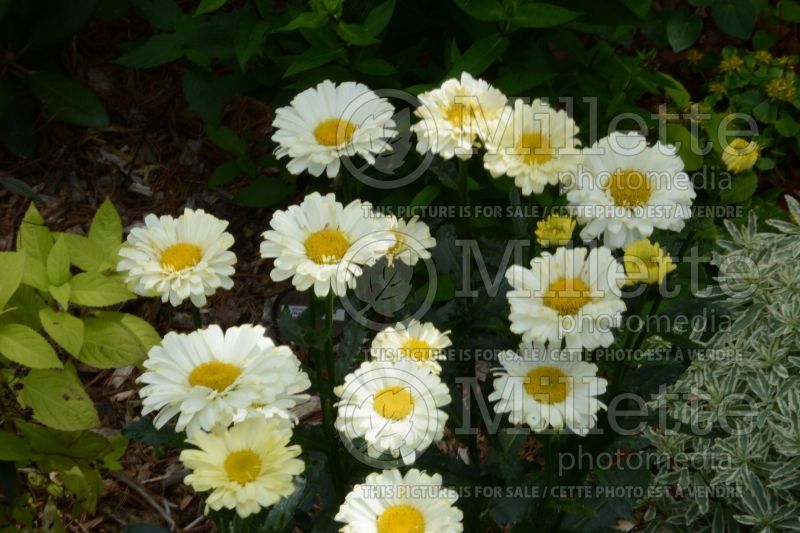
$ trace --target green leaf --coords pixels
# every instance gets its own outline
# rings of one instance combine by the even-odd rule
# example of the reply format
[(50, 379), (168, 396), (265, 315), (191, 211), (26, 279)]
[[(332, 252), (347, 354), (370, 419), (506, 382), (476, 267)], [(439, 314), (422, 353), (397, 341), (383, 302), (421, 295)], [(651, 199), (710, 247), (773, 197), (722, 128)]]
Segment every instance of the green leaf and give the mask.
[(672, 12), (667, 22), (666, 28), (668, 41), (674, 52), (680, 52), (690, 47), (698, 38), (702, 29), (702, 18), (686, 13), (686, 9)]
[(784, 20), (796, 23), (800, 23), (800, 3), (793, 0), (781, 0), (778, 7), (779, 16)]
[(44, 225), (44, 221), (33, 203), (31, 203), (22, 221), (18, 234), (17, 247), (25, 256), (25, 264), (22, 282), (46, 293), (48, 288), (48, 280), (46, 268), (46, 261), (53, 244), (53, 238), (48, 228)]
[(373, 8), (367, 16), (363, 26), (367, 33), (374, 36), (379, 34), (386, 28), (390, 21), (395, 8), (395, 0), (388, 0)]
[(83, 236), (71, 233), (63, 233), (58, 236), (63, 237), (68, 249), (71, 263), (82, 270), (92, 272), (99, 272), (116, 266), (112, 262), (107, 260), (99, 246), (88, 238)]
[(538, 3), (526, 3), (521, 5), (515, 10), (512, 18), (513, 22), (521, 26), (531, 28), (545, 28), (557, 26), (568, 23), (578, 17), (583, 13), (561, 7), (553, 4), (536, 2)]
[(133, 4), (147, 19), (154, 28), (161, 30), (170, 30), (174, 29), (178, 20), (183, 14), (176, 2), (172, 0), (131, 0)]
[(155, 330), (147, 322), (132, 315), (108, 312), (99, 314), (95, 317), (84, 318), (83, 322), (85, 330), (82, 350), (76, 357), (86, 364), (96, 368), (115, 368), (134, 364), (144, 359), (152, 346), (160, 342), (160, 338)]
[(113, 278), (96, 273), (87, 272), (75, 275), (70, 282), (72, 291), (71, 298), (72, 302), (78, 305), (93, 307), (103, 307), (118, 304), (135, 298), (135, 295), (128, 290), (123, 283)]
[(148, 38), (134, 48), (123, 54), (113, 62), (129, 68), (145, 69), (159, 66), (182, 58), (185, 52), (183, 45), (175, 34), (160, 34)]
[(18, 195), (33, 201), (40, 201), (40, 198), (37, 192), (24, 182), (16, 178), (10, 177), (0, 177), (0, 186), (1, 186), (10, 192)]
[(95, 94), (82, 84), (56, 73), (40, 71), (26, 78), (24, 82), (39, 100), (47, 112), (56, 118), (65, 122), (84, 127), (95, 128), (107, 127), (110, 122), (105, 107)]
[(246, 206), (253, 207), (266, 207), (279, 205), (295, 191), (294, 184), (283, 181), (275, 177), (260, 177), (236, 192), (233, 199), (235, 203)]
[(693, 151), (692, 146), (699, 150), (700, 144), (696, 136), (692, 135), (684, 126), (677, 124), (668, 124), (666, 128), (666, 139), (669, 144), (681, 145), (678, 152), (684, 163), (685, 170), (692, 171), (702, 168), (704, 160), (702, 155)]
[(68, 353), (73, 356), (77, 357), (81, 350), (84, 338), (84, 324), (80, 319), (66, 312), (61, 312), (48, 308), (40, 309), (39, 315), (43, 328), (52, 339)]
[(305, 52), (295, 57), (295, 58), (282, 77), (286, 78), (305, 71), (322, 66), (343, 55), (343, 48), (339, 47), (323, 48), (313, 46)]
[(226, 0), (202, 0), (194, 13), (195, 17), (218, 10), (226, 3)]
[(240, 175), (242, 174), (238, 161), (228, 161), (216, 168), (209, 178), (208, 183), (208, 187), (218, 187), (226, 184), (232, 181)]
[(122, 434), (136, 442), (140, 442), (152, 447), (157, 456), (162, 456), (170, 449), (176, 449), (182, 447), (184, 440), (182, 433), (177, 433), (172, 426), (167, 425), (157, 429), (154, 426), (151, 419), (147, 417), (142, 417), (127, 424), (122, 430)]
[(27, 367), (37, 369), (62, 368), (63, 366), (52, 347), (41, 335), (29, 327), (19, 324), (7, 324), (0, 327), (0, 353), (8, 359)]
[(721, 197), (724, 202), (728, 204), (736, 204), (741, 203), (752, 197), (756, 190), (758, 185), (758, 179), (754, 172), (750, 171), (745, 173), (734, 175), (732, 179), (731, 187), (721, 191)]
[(515, 71), (510, 73), (504, 74), (493, 83), (493, 85), (507, 94), (513, 94), (511, 95), (521, 94), (550, 80), (557, 75), (553, 72), (535, 71), (525, 70), (523, 71)]
[(60, 43), (77, 33), (90, 19), (95, 9), (97, 0), (60, 0), (55, 2), (47, 2), (37, 6), (33, 26), (30, 30), (29, 41), (32, 49), (46, 48)]
[(355, 61), (352, 66), (354, 70), (372, 76), (389, 76), (397, 72), (396, 68), (391, 63), (379, 58), (367, 58)]
[(483, 38), (474, 43), (451, 68), (447, 77), (455, 77), (460, 76), (462, 72), (467, 72), (473, 75), (477, 76), (485, 70), (504, 52), (508, 45), (508, 39), (498, 34)]
[(23, 387), (19, 394), (19, 400), (25, 405), (33, 410), (33, 418), (39, 422), (51, 428), (60, 430), (69, 431), (95, 428), (100, 425), (100, 421), (91, 399), (86, 393), (78, 377), (72, 372), (68, 370), (32, 370), (22, 381)]
[(371, 34), (363, 27), (359, 25), (340, 22), (336, 28), (336, 32), (343, 40), (352, 45), (357, 46), (367, 46), (379, 43), (380, 41)]
[(409, 206), (414, 207), (429, 206), (437, 196), (441, 190), (441, 185), (437, 183), (428, 185), (418, 192), (409, 203)]
[(115, 256), (118, 248), (122, 242), (122, 223), (117, 211), (110, 199), (106, 198), (97, 211), (94, 216), (90, 227), (88, 236), (89, 240), (96, 244), (103, 254), (109, 256)]
[(246, 142), (237, 134), (230, 129), (224, 126), (215, 126), (211, 124), (206, 124), (205, 129), (206, 133), (211, 141), (216, 145), (221, 148), (236, 155), (241, 156), (245, 155), (247, 147)]
[(486, 22), (493, 22), (505, 20), (506, 16), (503, 6), (495, 0), (455, 0), (456, 5), (474, 19)]
[(290, 22), (287, 25), (277, 29), (276, 32), (283, 32), (292, 31), (298, 29), (315, 29), (321, 27), (327, 19), (327, 13), (304, 12), (299, 15)]
[(25, 258), (23, 254), (19, 252), (0, 252), (0, 272), (3, 272), (0, 276), (0, 311), (2, 311), (8, 301), (16, 291), (22, 281), (23, 275)]
[(54, 246), (51, 249), (47, 259), (47, 273), (50, 284), (58, 286), (67, 282), (71, 276), (70, 271), (70, 262), (68, 249), (63, 236), (56, 239)]
[(244, 71), (249, 60), (256, 55), (263, 44), (269, 31), (270, 26), (267, 22), (255, 19), (251, 17), (246, 17), (238, 24), (235, 36), (235, 43), (236, 55), (240, 68)]
[(748, 39), (753, 29), (759, 12), (751, 0), (717, 0), (712, 5), (711, 10), (713, 19), (720, 29), (732, 36), (744, 39)]
[(26, 442), (21, 438), (14, 434), (0, 429), (0, 461), (26, 461), (30, 459), (30, 451)]
[(229, 97), (238, 92), (245, 92), (253, 81), (242, 73), (217, 78), (198, 69), (188, 69), (183, 81), (183, 91), (191, 110), (198, 114), (206, 123), (218, 124), (221, 119), (223, 109)]
[(66, 283), (57, 286), (52, 284), (48, 286), (48, 291), (50, 294), (62, 308), (66, 310), (69, 304), (71, 293), (71, 287), (68, 281)]

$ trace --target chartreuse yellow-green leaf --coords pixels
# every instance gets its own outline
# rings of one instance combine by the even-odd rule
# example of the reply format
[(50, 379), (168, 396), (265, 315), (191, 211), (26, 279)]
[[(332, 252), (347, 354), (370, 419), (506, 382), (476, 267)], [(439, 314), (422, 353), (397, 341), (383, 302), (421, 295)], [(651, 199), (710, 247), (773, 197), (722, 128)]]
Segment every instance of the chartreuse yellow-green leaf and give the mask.
[(51, 345), (38, 333), (29, 327), (19, 324), (7, 324), (0, 327), (0, 352), (5, 358), (30, 368), (38, 369), (59, 368), (63, 366)]
[(75, 275), (70, 281), (71, 289), (71, 301), (78, 305), (93, 307), (103, 307), (118, 304), (136, 297), (120, 280), (97, 273), (87, 272)]
[(50, 294), (61, 307), (61, 308), (66, 310), (68, 306), (70, 298), (71, 292), (71, 286), (68, 282), (61, 285), (57, 286), (50, 284), (48, 288)]
[(33, 410), (33, 419), (51, 428), (66, 431), (89, 429), (98, 427), (100, 423), (99, 418), (92, 401), (85, 391), (82, 384), (74, 372), (69, 369), (57, 370), (50, 369), (46, 370), (32, 370), (22, 381), (23, 387), (19, 394), (19, 399), (23, 404)]
[(132, 315), (112, 312), (103, 312), (96, 316), (83, 319), (84, 329), (84, 343), (81, 351), (76, 357), (86, 364), (96, 368), (115, 368), (136, 363), (144, 359), (149, 349), (160, 341), (160, 337), (153, 327), (143, 320)]
[(80, 235), (69, 233), (62, 233), (59, 236), (64, 238), (66, 244), (69, 252), (71, 263), (80, 269), (87, 272), (100, 272), (109, 269), (113, 266), (111, 260), (107, 259), (102, 250), (97, 244), (86, 237)]
[(69, 252), (63, 236), (59, 236), (56, 240), (48, 255), (46, 265), (49, 282), (50, 285), (59, 286), (67, 282), (71, 276), (70, 271), (70, 263)]
[(122, 241), (122, 224), (118, 213), (110, 199), (106, 198), (95, 214), (89, 230), (89, 240), (99, 248), (105, 256), (111, 256), (116, 255), (116, 251)]
[(23, 283), (34, 287), (44, 292), (47, 292), (48, 280), (46, 262), (53, 244), (53, 238), (48, 228), (44, 225), (44, 221), (32, 203), (23, 219), (18, 233), (17, 250), (22, 252), (25, 257), (25, 263), (23, 275)]
[(45, 308), (39, 311), (40, 319), (45, 332), (60, 346), (69, 354), (77, 357), (80, 352), (83, 345), (84, 337), (84, 324), (80, 319), (66, 312), (62, 312), (56, 311), (50, 308)]
[(13, 252), (0, 252), (0, 311), (4, 308), (6, 304), (18, 288), (22, 280), (24, 268), (24, 257), (21, 253)]

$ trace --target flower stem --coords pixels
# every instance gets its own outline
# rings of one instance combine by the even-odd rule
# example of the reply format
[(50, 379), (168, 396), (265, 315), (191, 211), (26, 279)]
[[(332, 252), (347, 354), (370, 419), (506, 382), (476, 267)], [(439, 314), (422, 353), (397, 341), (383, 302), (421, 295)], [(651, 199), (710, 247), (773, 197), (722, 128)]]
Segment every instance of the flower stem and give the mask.
[(333, 354), (333, 325), (335, 296), (331, 289), (326, 298), (326, 337), (324, 349), (324, 353), (317, 351), (317, 378), (321, 403), (324, 429), (329, 443), (328, 464), (336, 496), (338, 502), (342, 502), (344, 498), (344, 486), (341, 472), (337, 431), (334, 425), (335, 419), (333, 404), (333, 383), (336, 378)]
[(202, 328), (202, 319), (201, 315), (200, 310), (196, 305), (192, 304), (192, 315), (193, 319), (194, 327), (198, 330)]
[(463, 209), (465, 210), (459, 218), (462, 223), (462, 238), (469, 238), (471, 233), (470, 218), (466, 213), (466, 208), (469, 204), (468, 171), (468, 161), (458, 158), (458, 165), (459, 177), (458, 182), (460, 203)]

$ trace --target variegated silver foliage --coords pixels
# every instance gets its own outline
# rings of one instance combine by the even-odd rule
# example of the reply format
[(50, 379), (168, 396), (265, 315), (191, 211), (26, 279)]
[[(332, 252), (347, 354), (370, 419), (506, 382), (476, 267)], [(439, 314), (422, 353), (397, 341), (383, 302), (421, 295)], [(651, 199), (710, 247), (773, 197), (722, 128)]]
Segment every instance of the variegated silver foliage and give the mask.
[(712, 531), (721, 533), (752, 530), (770, 532), (800, 530), (800, 341), (800, 203), (787, 196), (792, 223), (772, 220), (766, 222), (779, 232), (757, 232), (755, 215), (751, 213), (746, 227), (725, 223), (732, 239), (719, 242), (724, 252), (714, 255), (713, 262), (719, 270), (718, 286), (705, 295), (720, 297), (736, 319), (728, 330), (720, 332), (703, 347), (715, 357), (696, 358), (676, 383), (659, 396), (652, 407), (666, 410), (668, 420), (679, 421), (679, 428), (648, 428), (646, 435), (664, 458), (645, 500), (647, 531)]

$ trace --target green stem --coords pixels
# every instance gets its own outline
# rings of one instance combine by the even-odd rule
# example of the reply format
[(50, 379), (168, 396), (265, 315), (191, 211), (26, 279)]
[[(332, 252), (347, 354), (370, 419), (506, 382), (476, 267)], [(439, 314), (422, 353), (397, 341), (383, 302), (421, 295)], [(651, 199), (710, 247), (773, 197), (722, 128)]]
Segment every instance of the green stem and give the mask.
[[(459, 178), (458, 183), (460, 205), (465, 209), (469, 204), (468, 173), (468, 161), (458, 158), (458, 164)], [(459, 217), (462, 224), (462, 238), (469, 238), (471, 232), (470, 217), (462, 215), (467, 214), (463, 212), (461, 217)]]
[(334, 488), (338, 502), (342, 502), (344, 498), (344, 486), (341, 471), (337, 433), (334, 423), (335, 419), (333, 404), (333, 382), (335, 378), (335, 371), (333, 349), (333, 322), (335, 306), (334, 294), (332, 290), (328, 294), (326, 300), (326, 340), (323, 354), (318, 357), (317, 374), (323, 418), (323, 424), (329, 445), (328, 462)]
[(200, 309), (192, 303), (192, 313), (193, 321), (195, 329), (202, 329), (202, 319)]

